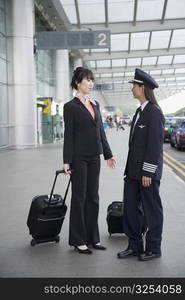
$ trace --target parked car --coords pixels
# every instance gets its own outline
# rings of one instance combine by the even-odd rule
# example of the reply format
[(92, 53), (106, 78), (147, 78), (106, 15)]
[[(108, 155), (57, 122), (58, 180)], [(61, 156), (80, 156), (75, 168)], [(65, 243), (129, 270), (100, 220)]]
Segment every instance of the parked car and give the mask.
[(166, 140), (170, 141), (170, 137), (172, 129), (171, 124), (172, 126), (172, 123), (173, 117), (167, 117), (165, 118), (164, 133), (164, 143)]
[(185, 117), (174, 117), (171, 125), (171, 129), (170, 140), (170, 144), (172, 147), (176, 147), (177, 150), (179, 150), (183, 147), (185, 147)]

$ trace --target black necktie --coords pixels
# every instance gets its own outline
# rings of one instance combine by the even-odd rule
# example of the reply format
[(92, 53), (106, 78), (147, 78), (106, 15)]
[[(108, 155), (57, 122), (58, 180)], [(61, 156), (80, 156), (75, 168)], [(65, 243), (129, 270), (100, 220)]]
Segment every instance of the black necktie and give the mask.
[[(132, 128), (131, 135), (131, 139), (132, 139), (135, 127), (136, 123), (137, 123), (136, 120), (137, 118), (137, 122), (139, 118), (142, 110), (141, 107), (141, 106), (138, 108), (137, 109), (135, 115), (134, 121), (135, 120)], [(137, 117), (138, 115), (138, 119)]]

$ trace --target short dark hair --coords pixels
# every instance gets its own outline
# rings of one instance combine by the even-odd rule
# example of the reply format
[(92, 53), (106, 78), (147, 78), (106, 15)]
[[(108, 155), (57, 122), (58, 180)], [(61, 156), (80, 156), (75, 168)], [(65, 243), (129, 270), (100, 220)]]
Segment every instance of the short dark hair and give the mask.
[(86, 68), (82, 67), (78, 67), (74, 70), (72, 79), (71, 83), (71, 87), (77, 90), (77, 83), (79, 83), (85, 78), (90, 79), (94, 81), (94, 76), (92, 71)]

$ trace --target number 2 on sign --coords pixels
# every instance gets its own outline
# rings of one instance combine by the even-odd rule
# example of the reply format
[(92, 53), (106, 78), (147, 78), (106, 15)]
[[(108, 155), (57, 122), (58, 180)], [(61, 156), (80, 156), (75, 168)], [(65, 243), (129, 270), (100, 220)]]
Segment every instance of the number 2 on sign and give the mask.
[(100, 33), (98, 36), (99, 40), (100, 39), (98, 43), (99, 46), (106, 46), (107, 44), (106, 40), (107, 38), (107, 37), (105, 33)]

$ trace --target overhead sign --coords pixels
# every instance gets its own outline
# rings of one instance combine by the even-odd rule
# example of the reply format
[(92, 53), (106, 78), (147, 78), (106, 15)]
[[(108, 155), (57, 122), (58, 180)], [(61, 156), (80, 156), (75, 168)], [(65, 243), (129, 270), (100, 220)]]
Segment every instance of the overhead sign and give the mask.
[(37, 32), (35, 36), (36, 40), (36, 48), (39, 49), (47, 50), (66, 49), (82, 49), (105, 48), (110, 48), (110, 31), (106, 30), (102, 30), (104, 31), (73, 31), (59, 32), (53, 31), (41, 32)]
[(99, 90), (112, 90), (113, 88), (113, 87), (112, 83), (103, 83), (101, 84), (95, 84), (95, 85), (94, 89)]

